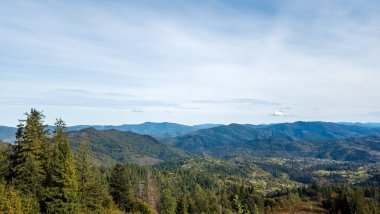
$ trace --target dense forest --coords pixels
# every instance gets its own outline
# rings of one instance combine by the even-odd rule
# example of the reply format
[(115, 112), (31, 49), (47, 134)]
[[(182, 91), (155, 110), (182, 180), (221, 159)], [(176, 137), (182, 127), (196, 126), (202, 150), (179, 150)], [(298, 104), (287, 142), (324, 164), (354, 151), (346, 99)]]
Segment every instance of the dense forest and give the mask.
[[(44, 115), (33, 108), (18, 125), (15, 144), (0, 143), (0, 212), (5, 213), (160, 213), (166, 214), (179, 213), (245, 213), (357, 213), (380, 213), (380, 187), (379, 168), (376, 163), (367, 163), (345, 162), (311, 159), (246, 158), (234, 157), (219, 159), (207, 157), (180, 155), (174, 150), (168, 155), (178, 158), (156, 162), (154, 165), (136, 165), (131, 157), (121, 157), (133, 161), (129, 163), (113, 161), (106, 164), (99, 161), (99, 155), (94, 155), (92, 145), (95, 137), (82, 134), (75, 137), (75, 145), (70, 142), (65, 122), (57, 118), (53, 131), (49, 131), (48, 127), (44, 123)], [(153, 147), (152, 152), (165, 146), (152, 138), (144, 137)], [(103, 148), (94, 147), (104, 152), (109, 151)], [(76, 147), (71, 148), (70, 143)], [(100, 135), (95, 139), (101, 139)]]

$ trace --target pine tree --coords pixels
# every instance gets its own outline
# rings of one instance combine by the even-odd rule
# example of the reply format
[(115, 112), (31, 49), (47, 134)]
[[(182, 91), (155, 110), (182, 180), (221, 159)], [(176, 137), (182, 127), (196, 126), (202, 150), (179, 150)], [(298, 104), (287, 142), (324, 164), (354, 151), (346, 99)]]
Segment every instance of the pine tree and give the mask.
[(244, 212), (244, 207), (240, 200), (238, 195), (235, 194), (233, 200), (235, 207), (236, 212), (239, 214), (243, 214)]
[(189, 205), (188, 200), (188, 196), (185, 191), (185, 193), (183, 193), (178, 204), (177, 209), (177, 213), (180, 214), (188, 214)]
[(12, 213), (19, 214), (23, 213), (22, 206), (22, 200), (19, 193), (15, 190), (13, 186), (9, 186), (11, 187), (2, 190), (4, 195), (3, 194), (2, 202), (0, 205), (0, 211), (4, 212), (5, 213)]
[(205, 212), (207, 209), (207, 205), (208, 201), (207, 196), (205, 192), (202, 187), (198, 184), (195, 185), (195, 190), (194, 195), (197, 197), (194, 197), (194, 201), (196, 206), (196, 212), (201, 213), (201, 212)]
[(46, 180), (47, 188), (47, 192), (45, 200), (46, 206), (46, 212), (51, 213), (78, 213), (77, 204), (77, 198), (78, 184), (75, 169), (74, 161), (71, 155), (68, 139), (66, 135), (66, 129), (64, 121), (59, 118), (55, 124), (54, 136), (53, 136), (49, 151), (50, 153), (47, 181)]
[(5, 146), (0, 146), (0, 182), (4, 181), (7, 177), (9, 174), (9, 162), (8, 164), (9, 156), (10, 146), (3, 145)]
[(108, 194), (107, 190), (105, 186), (100, 180), (101, 175), (94, 165), (90, 149), (89, 143), (87, 138), (85, 137), (80, 143), (79, 147), (76, 153), (75, 158), (77, 176), (78, 184), (78, 194), (79, 202), (82, 211), (86, 213), (93, 212), (101, 212), (112, 200)]
[(42, 185), (45, 178), (44, 161), (44, 150), (46, 146), (47, 136), (47, 131), (46, 127), (43, 123), (44, 115), (40, 112), (32, 108), (30, 113), (26, 113), (27, 119), (25, 120), (21, 120), (16, 134), (17, 141), (16, 142), (17, 145), (13, 162), (13, 172), (14, 182), (19, 190), (26, 194), (32, 194), (40, 200), (42, 200), (43, 191), (43, 187)]
[(134, 207), (133, 206), (135, 201), (133, 193), (131, 184), (129, 180), (127, 180), (125, 169), (125, 167), (121, 164), (116, 164), (112, 171), (112, 173), (110, 179), (110, 193), (114, 201), (120, 209), (121, 209), (127, 212), (132, 211)]
[(161, 213), (166, 214), (175, 214), (177, 206), (177, 204), (176, 200), (173, 196), (169, 189), (165, 189), (162, 193), (161, 197), (161, 201), (160, 206)]
[(6, 186), (5, 183), (0, 182), (0, 213), (11, 213), (15, 214), (30, 213), (40, 213), (38, 201), (33, 196), (25, 194), (21, 194), (14, 186), (10, 185)]

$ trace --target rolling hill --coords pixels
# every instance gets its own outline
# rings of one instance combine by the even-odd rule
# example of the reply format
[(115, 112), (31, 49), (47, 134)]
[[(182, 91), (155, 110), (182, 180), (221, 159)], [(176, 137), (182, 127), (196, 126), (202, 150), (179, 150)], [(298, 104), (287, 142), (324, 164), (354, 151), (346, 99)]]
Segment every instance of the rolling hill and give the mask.
[(372, 162), (379, 160), (380, 144), (379, 137), (380, 129), (364, 127), (343, 125), (341, 124), (321, 122), (297, 122), (293, 123), (285, 123), (266, 126), (258, 126), (234, 124), (203, 130), (177, 137), (175, 140), (174, 146), (194, 154), (217, 157), (236, 156), (284, 157), (310, 157), (329, 158), (337, 160), (360, 160)]
[(150, 136), (146, 135), (141, 135), (127, 131), (126, 132), (115, 130), (97, 130), (93, 128), (88, 128), (78, 131), (69, 131), (68, 134), (70, 144), (75, 152), (79, 143), (83, 138), (87, 138), (89, 140), (91, 149), (94, 154), (96, 159), (102, 163), (131, 162), (141, 164), (150, 164), (168, 160), (179, 159), (177, 158), (187, 157), (186, 153), (162, 143)]
[(325, 142), (317, 148), (319, 149), (314, 152), (315, 157), (319, 158), (349, 161), (359, 161), (376, 162), (380, 162), (380, 135), (376, 136), (356, 137), (344, 139), (339, 139)]
[(237, 146), (248, 142), (261, 141), (268, 141), (266, 140), (283, 142), (306, 141), (317, 142), (326, 140), (339, 139), (380, 134), (380, 129), (370, 128), (364, 127), (343, 125), (334, 123), (320, 122), (296, 122), (294, 123), (283, 123), (266, 126), (243, 125), (237, 124), (232, 124), (208, 129), (200, 130), (196, 132), (177, 137), (175, 142), (176, 147), (191, 151), (206, 148), (210, 148), (230, 145)]
[(292, 141), (319, 141), (326, 140), (339, 139), (351, 137), (357, 137), (362, 136), (375, 135), (380, 133), (380, 128), (374, 128), (348, 125), (344, 125), (336, 123), (326, 122), (304, 122), (300, 121), (293, 123), (284, 123), (276, 124), (269, 126), (264, 129), (268, 130), (276, 135), (281, 134), (288, 136)]

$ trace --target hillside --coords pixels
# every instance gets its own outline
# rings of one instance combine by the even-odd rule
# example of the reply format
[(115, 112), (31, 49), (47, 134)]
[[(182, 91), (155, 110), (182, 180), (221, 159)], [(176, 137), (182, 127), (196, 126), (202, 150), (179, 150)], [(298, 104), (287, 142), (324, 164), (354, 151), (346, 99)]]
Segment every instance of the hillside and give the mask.
[(117, 126), (109, 125), (84, 125), (72, 126), (68, 128), (71, 131), (75, 131), (87, 128), (94, 128), (98, 130), (109, 130), (113, 129), (121, 131), (130, 131), (138, 134), (149, 135), (158, 138), (168, 138), (186, 134), (203, 129), (213, 128), (221, 125), (218, 124), (202, 124), (198, 125), (190, 126), (174, 123), (165, 122), (159, 123), (150, 122), (146, 122), (141, 124), (126, 124)]
[(266, 139), (270, 137), (269, 132), (264, 129), (255, 128), (255, 126), (249, 125), (231, 124), (229, 125), (223, 126), (202, 130), (192, 133), (177, 137), (175, 141), (176, 141), (176, 147), (186, 150), (193, 151), (200, 151), (203, 149), (213, 148), (223, 146), (232, 145), (236, 145), (249, 140), (256, 139)]
[(78, 131), (69, 131), (68, 134), (70, 144), (74, 150), (77, 148), (78, 144), (83, 138), (87, 137), (90, 143), (91, 148), (97, 160), (103, 163), (130, 162), (141, 164), (151, 164), (166, 160), (172, 160), (188, 156), (183, 152), (162, 143), (150, 136), (136, 134), (132, 132), (124, 132), (116, 130), (97, 130), (93, 128), (88, 128)]
[[(175, 138), (175, 146), (186, 151), (207, 156), (221, 157), (234, 156), (283, 157), (324, 157), (336, 160), (375, 161), (379, 161), (380, 142), (376, 136), (368, 138), (366, 136), (379, 135), (380, 133), (379, 129), (322, 122), (297, 122), (293, 123), (276, 124), (265, 127), (234, 124), (203, 130)], [(371, 141), (366, 139), (373, 139)]]
[(380, 162), (380, 136), (368, 136), (366, 137), (359, 137), (344, 139), (340, 139), (326, 142), (319, 147), (317, 151), (314, 152), (315, 156), (319, 158), (327, 158), (336, 160), (357, 161)]
[(375, 135), (380, 133), (380, 128), (373, 128), (365, 127), (350, 125), (345, 125), (336, 123), (324, 122), (304, 122), (300, 121), (293, 123), (285, 123), (275, 124), (265, 128), (267, 130), (274, 134), (273, 136), (277, 138), (278, 134), (286, 135), (292, 141), (317, 141), (337, 139), (341, 139), (351, 137), (357, 137), (362, 136)]

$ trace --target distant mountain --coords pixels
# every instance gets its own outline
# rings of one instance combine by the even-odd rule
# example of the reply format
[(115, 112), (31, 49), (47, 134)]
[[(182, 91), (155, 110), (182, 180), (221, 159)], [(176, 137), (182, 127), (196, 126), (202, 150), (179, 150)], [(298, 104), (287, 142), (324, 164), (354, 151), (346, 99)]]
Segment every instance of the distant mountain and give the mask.
[[(258, 126), (234, 124), (203, 130), (177, 137), (174, 144), (176, 147), (195, 154), (207, 155), (219, 157), (232, 156), (265, 156), (288, 157), (324, 157), (324, 152), (328, 158), (349, 160), (358, 159), (353, 156), (365, 155), (362, 151), (369, 152), (376, 151), (377, 140), (371, 146), (369, 142), (363, 141), (363, 137), (380, 134), (380, 129), (321, 122), (297, 122), (291, 123), (274, 124), (267, 126)], [(346, 152), (340, 156), (334, 155), (327, 155), (329, 153), (334, 154), (341, 149)], [(347, 138), (352, 138), (357, 141), (342, 141), (338, 141)], [(378, 160), (370, 156), (364, 160)], [(366, 142), (365, 145), (358, 146), (359, 142)], [(358, 155), (348, 155), (356, 153)]]
[[(190, 126), (180, 124), (164, 122), (160, 123), (147, 122), (140, 124), (128, 124), (116, 126), (110, 125), (85, 125), (69, 126), (68, 129), (70, 131), (76, 131), (88, 128), (94, 128), (98, 130), (109, 130), (113, 129), (121, 131), (131, 131), (135, 133), (140, 134), (150, 135), (160, 139), (171, 138), (193, 132), (198, 130), (212, 128), (219, 126), (221, 124), (205, 124)], [(0, 140), (11, 142), (15, 142), (15, 134), (17, 129), (13, 127), (0, 126)], [(55, 128), (52, 126), (48, 126), (49, 131)]]
[(363, 127), (343, 125), (334, 123), (320, 122), (296, 122), (294, 123), (284, 123), (262, 126), (232, 124), (203, 130), (177, 137), (176, 140), (176, 146), (186, 150), (200, 150), (203, 148), (207, 148), (218, 147), (226, 145), (238, 145), (250, 141), (254, 141), (267, 140), (288, 142), (299, 141), (319, 141), (343, 138), (361, 136), (375, 135), (380, 133), (380, 129), (375, 129)]
[(299, 122), (291, 123), (284, 123), (276, 124), (269, 126), (263, 129), (268, 130), (276, 135), (280, 133), (289, 137), (293, 141), (316, 141), (336, 139), (340, 139), (350, 137), (364, 136), (380, 134), (380, 128), (372, 128), (340, 124), (328, 122), (303, 122)]
[(14, 142), (15, 140), (15, 134), (17, 129), (13, 127), (1, 126), (0, 127), (0, 141), (10, 142)]
[(85, 137), (87, 137), (90, 143), (91, 148), (97, 160), (103, 163), (128, 162), (132, 162), (142, 164), (151, 164), (166, 160), (171, 160), (189, 156), (184, 153), (184, 152), (162, 143), (150, 136), (146, 135), (140, 135), (129, 131), (107, 130), (97, 130), (93, 128), (88, 128), (77, 131), (69, 131), (68, 135), (71, 147), (76, 150), (80, 141)]
[(212, 128), (219, 126), (221, 124), (205, 124), (190, 126), (175, 123), (161, 122), (163, 123), (146, 122), (141, 124), (127, 124), (116, 126), (108, 125), (102, 126), (104, 125), (84, 125), (72, 126), (67, 129), (72, 131), (79, 130), (86, 128), (94, 128), (98, 130), (108, 130), (113, 129), (121, 131), (129, 131), (140, 134), (144, 134), (153, 136), (159, 138), (167, 138), (174, 137), (185, 134), (193, 132), (198, 130)]

